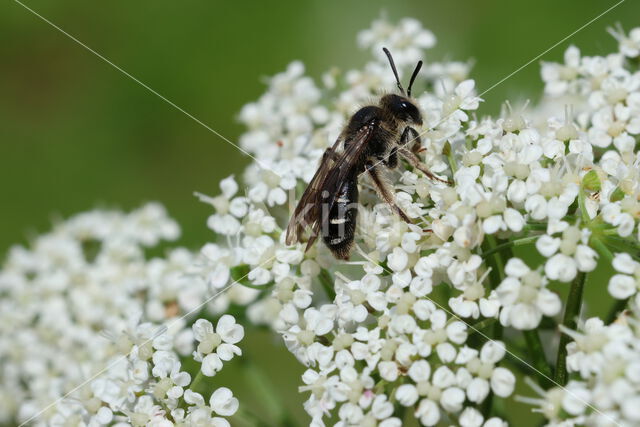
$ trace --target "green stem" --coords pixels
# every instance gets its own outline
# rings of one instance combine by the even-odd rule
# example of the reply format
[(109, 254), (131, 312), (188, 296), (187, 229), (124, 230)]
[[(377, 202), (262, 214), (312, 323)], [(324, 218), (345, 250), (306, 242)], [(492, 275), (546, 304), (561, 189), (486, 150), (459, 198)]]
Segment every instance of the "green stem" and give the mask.
[(549, 224), (545, 223), (541, 223), (529, 222), (524, 226), (523, 230), (526, 231), (530, 231), (534, 230), (539, 231), (546, 231)]
[(602, 240), (597, 237), (592, 237), (591, 242), (594, 247), (599, 254), (605, 258), (606, 258), (610, 265), (614, 257), (610, 250), (607, 247), (602, 241)]
[(534, 329), (535, 330), (522, 331), (530, 354), (530, 356), (533, 360), (533, 367), (544, 375), (537, 375), (539, 384), (544, 387), (548, 385), (552, 374), (550, 367), (546, 359), (543, 345), (539, 335), (538, 330)]
[(374, 392), (378, 394), (383, 393), (384, 389), (387, 384), (387, 381), (382, 379), (375, 384), (374, 388)]
[[(491, 269), (489, 276), (491, 281), (490, 285), (490, 289), (494, 289), (498, 287), (501, 282), (505, 279), (505, 261), (503, 257), (509, 258), (512, 256), (509, 245), (498, 243), (493, 235), (487, 235), (485, 238), (489, 249), (485, 252), (491, 252), (492, 256), (491, 259), (487, 260)], [(498, 340), (502, 339), (503, 331), (503, 327), (498, 321), (494, 325), (493, 338)]]
[(601, 234), (609, 236), (610, 235), (614, 236), (618, 235), (619, 232), (617, 228), (612, 228), (608, 229), (600, 230)]
[(585, 198), (585, 191), (583, 187), (580, 187), (578, 195), (578, 203), (581, 214), (582, 221), (587, 224), (590, 220), (588, 213), (586, 209)]
[(201, 384), (201, 383), (205, 377), (201, 370), (199, 370), (196, 376), (191, 383), (189, 387), (192, 391), (197, 391), (197, 389)]
[(483, 255), (490, 253), (493, 255), (491, 260), (487, 260), (492, 269), (489, 274), (491, 279), (490, 288), (495, 289), (505, 277), (504, 267), (504, 263), (500, 252), (504, 249), (509, 247), (508, 245), (502, 244), (498, 245), (494, 236), (488, 234), (485, 238), (489, 249), (483, 252)]
[[(586, 279), (586, 274), (581, 272), (576, 277), (572, 283), (566, 304), (562, 325), (568, 329), (575, 330), (582, 303), (582, 298), (584, 286)], [(554, 382), (562, 386), (566, 385), (567, 379), (567, 372), (566, 361), (567, 351), (566, 346), (572, 340), (568, 335), (561, 333), (560, 343), (558, 350), (554, 378)]]
[[(606, 241), (615, 241), (623, 244), (626, 245), (631, 248), (637, 250), (640, 248), (639, 243), (635, 238), (629, 237), (623, 238), (614, 233), (602, 233), (606, 235), (605, 240)], [(617, 229), (616, 232), (617, 234)]]
[(482, 252), (482, 257), (486, 257), (495, 253), (502, 251), (511, 247), (519, 246), (528, 244), (534, 242), (540, 235), (534, 235), (536, 236), (531, 236), (523, 238), (513, 240), (500, 244)]
[(640, 247), (633, 242), (623, 239), (617, 238), (613, 236), (607, 236), (604, 241), (594, 242), (594, 247), (597, 243), (602, 246), (599, 250), (596, 246), (597, 251), (607, 258), (610, 263), (614, 257), (611, 251), (627, 253), (633, 260), (640, 262), (640, 257), (636, 255), (639, 251)]
[(330, 301), (334, 301), (336, 296), (334, 288), (334, 281), (331, 276), (329, 272), (325, 269), (321, 269), (320, 274), (317, 276), (326, 294)]
[(619, 236), (615, 235), (607, 235), (603, 240), (605, 243), (610, 245), (614, 243), (624, 246), (626, 249), (623, 251), (635, 253), (640, 249), (640, 246), (637, 240), (633, 238), (623, 238)]

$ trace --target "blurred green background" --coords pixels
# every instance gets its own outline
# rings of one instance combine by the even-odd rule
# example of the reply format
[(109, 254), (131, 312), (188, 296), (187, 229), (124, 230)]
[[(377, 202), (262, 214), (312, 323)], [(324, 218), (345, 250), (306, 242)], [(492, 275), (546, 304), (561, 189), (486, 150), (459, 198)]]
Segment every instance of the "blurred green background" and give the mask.
[[(544, 0), (533, 2), (499, 0), (399, 1), (247, 1), (243, 2), (142, 0), (101, 2), (24, 0), (25, 4), (234, 142), (243, 130), (235, 118), (242, 105), (257, 98), (264, 90), (264, 78), (282, 70), (295, 58), (304, 62), (310, 75), (317, 77), (330, 66), (348, 68), (360, 66), (367, 55), (355, 47), (355, 35), (383, 12), (392, 20), (407, 16), (418, 18), (438, 36), (438, 46), (429, 52), (428, 60), (473, 58), (478, 90), (482, 92), (617, 2), (598, 0)], [(240, 174), (247, 160), (240, 152), (11, 0), (0, 5), (0, 193), (2, 201), (0, 228), (0, 255), (11, 246), (49, 228), (52, 218), (100, 206), (130, 209), (150, 199), (164, 203), (183, 228), (183, 243), (196, 249), (211, 237), (204, 224), (211, 208), (192, 197), (193, 190), (215, 195), (218, 181), (229, 174)], [(616, 44), (604, 29), (620, 22), (626, 30), (640, 24), (640, 1), (628, 0), (545, 55), (541, 60), (559, 60), (569, 43), (577, 44), (587, 55), (608, 53)], [(536, 99), (542, 88), (538, 60), (485, 95), (481, 113), (497, 112), (503, 100)], [(272, 347), (268, 336), (255, 336), (248, 351), (263, 356), (261, 364), (287, 393), (287, 399), (303, 421), (297, 392), (298, 376), (278, 376), (279, 369), (300, 369), (287, 353), (261, 352), (264, 346)], [(228, 381), (235, 381), (238, 370), (226, 373)]]

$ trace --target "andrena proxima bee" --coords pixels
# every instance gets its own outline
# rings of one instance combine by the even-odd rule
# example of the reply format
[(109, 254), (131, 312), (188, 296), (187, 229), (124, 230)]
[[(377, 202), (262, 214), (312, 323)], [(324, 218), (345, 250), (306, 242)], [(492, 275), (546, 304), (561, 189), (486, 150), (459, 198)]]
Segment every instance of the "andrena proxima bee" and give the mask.
[(413, 126), (422, 126), (422, 116), (416, 104), (411, 98), (411, 88), (423, 62), (418, 62), (411, 77), (406, 93), (400, 81), (394, 61), (389, 51), (383, 48), (395, 77), (400, 94), (387, 94), (381, 97), (378, 105), (371, 105), (361, 108), (352, 116), (332, 147), (327, 149), (316, 172), (301, 198), (287, 227), (286, 243), (290, 245), (303, 240), (304, 229), (311, 228), (311, 233), (307, 242), (306, 251), (310, 248), (321, 233), (325, 244), (337, 259), (348, 259), (353, 245), (358, 208), (358, 177), (364, 173), (368, 175), (379, 197), (385, 202), (407, 223), (411, 223), (410, 219), (396, 203), (394, 190), (385, 177), (385, 169), (396, 168), (400, 157), (431, 179), (446, 182), (429, 171), (416, 154), (416, 150), (421, 146), (418, 133)]

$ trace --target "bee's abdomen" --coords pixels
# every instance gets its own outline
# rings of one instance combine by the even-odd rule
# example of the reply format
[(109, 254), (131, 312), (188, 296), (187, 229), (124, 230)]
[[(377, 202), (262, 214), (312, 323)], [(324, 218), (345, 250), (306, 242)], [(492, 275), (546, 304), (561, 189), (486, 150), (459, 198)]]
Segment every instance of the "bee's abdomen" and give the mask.
[(327, 246), (337, 258), (344, 259), (348, 259), (353, 244), (356, 225), (358, 206), (358, 196), (357, 177), (345, 181), (339, 191), (333, 205), (326, 218), (326, 222), (323, 226), (323, 240)]

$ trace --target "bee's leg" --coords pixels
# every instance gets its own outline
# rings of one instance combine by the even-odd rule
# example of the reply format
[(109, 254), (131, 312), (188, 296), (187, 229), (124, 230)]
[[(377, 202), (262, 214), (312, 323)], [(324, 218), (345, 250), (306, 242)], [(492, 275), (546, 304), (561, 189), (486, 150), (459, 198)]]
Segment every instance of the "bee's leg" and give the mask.
[(371, 178), (375, 188), (380, 198), (386, 202), (405, 222), (412, 223), (411, 219), (406, 214), (396, 203), (393, 188), (383, 179), (374, 163), (367, 163), (366, 170)]
[(421, 141), (419, 133), (412, 127), (408, 126), (404, 130), (399, 142), (399, 145), (403, 146), (408, 144), (412, 144), (410, 150), (415, 153), (416, 153), (422, 150)]
[(398, 163), (397, 147), (394, 146), (386, 157), (384, 156), (383, 156), (378, 159), (386, 166), (391, 169), (395, 169), (397, 167)]
[(424, 163), (422, 163), (416, 154), (412, 151), (403, 147), (398, 148), (398, 153), (405, 159), (414, 167), (418, 169), (424, 173), (429, 179), (435, 180), (451, 185), (452, 183), (451, 181), (444, 179), (438, 177), (431, 172)]

